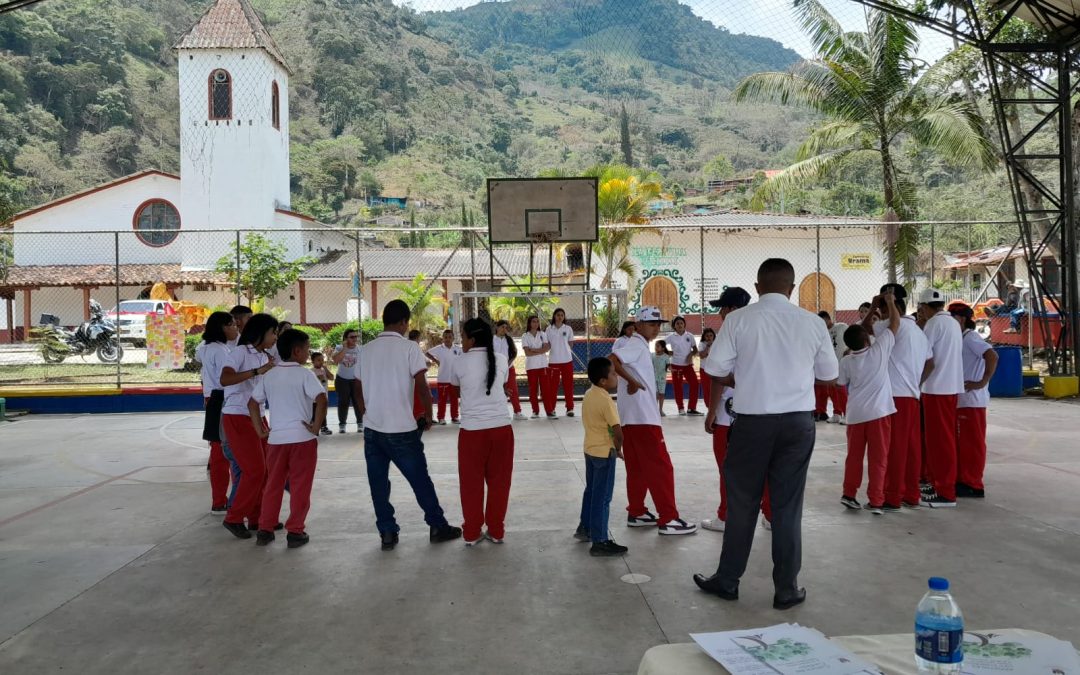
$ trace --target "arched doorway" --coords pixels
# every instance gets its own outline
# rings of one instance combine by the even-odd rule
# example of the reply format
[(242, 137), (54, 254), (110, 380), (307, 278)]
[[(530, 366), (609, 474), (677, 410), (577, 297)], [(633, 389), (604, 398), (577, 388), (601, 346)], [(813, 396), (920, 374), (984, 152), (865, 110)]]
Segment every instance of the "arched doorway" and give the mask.
[(675, 283), (667, 277), (657, 276), (648, 280), (642, 290), (640, 305), (651, 305), (659, 308), (663, 318), (669, 320), (679, 313), (679, 292)]
[(799, 304), (802, 308), (815, 313), (825, 311), (835, 318), (836, 306), (836, 294), (834, 282), (826, 275), (818, 273), (811, 273), (804, 278), (799, 287)]

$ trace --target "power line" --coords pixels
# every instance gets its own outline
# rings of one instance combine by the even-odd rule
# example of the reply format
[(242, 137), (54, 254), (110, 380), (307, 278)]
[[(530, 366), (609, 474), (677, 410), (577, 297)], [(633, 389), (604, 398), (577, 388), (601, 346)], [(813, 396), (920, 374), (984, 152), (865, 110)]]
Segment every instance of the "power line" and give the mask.
[(0, 2), (0, 14), (2, 14), (31, 6), (45, 0), (8, 0), (6, 1)]

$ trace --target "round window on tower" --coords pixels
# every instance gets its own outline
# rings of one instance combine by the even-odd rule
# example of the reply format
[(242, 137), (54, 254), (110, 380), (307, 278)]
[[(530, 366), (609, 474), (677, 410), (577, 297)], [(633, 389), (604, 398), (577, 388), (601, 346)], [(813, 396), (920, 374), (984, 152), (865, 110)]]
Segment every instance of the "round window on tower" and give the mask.
[(175, 241), (178, 236), (180, 227), (180, 217), (176, 208), (168, 201), (161, 199), (151, 199), (139, 206), (135, 213), (133, 221), (133, 228), (140, 241), (149, 246), (156, 247), (165, 246)]

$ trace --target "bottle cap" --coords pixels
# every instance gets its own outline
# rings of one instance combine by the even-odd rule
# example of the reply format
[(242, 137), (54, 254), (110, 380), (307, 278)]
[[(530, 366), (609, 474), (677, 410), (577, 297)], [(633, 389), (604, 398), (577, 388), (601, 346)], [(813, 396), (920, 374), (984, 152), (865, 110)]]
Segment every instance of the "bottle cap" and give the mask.
[(949, 582), (947, 579), (939, 577), (933, 577), (929, 579), (929, 589), (937, 591), (945, 591), (949, 590)]

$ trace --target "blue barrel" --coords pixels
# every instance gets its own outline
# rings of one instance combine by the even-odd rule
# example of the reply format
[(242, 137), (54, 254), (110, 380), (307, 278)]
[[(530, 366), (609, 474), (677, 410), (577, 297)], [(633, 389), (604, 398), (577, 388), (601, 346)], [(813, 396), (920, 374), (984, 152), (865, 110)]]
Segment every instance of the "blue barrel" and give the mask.
[(994, 348), (999, 358), (997, 368), (989, 383), (988, 389), (991, 397), (1022, 397), (1024, 392), (1023, 379), (1022, 348), (1013, 346), (999, 346)]

